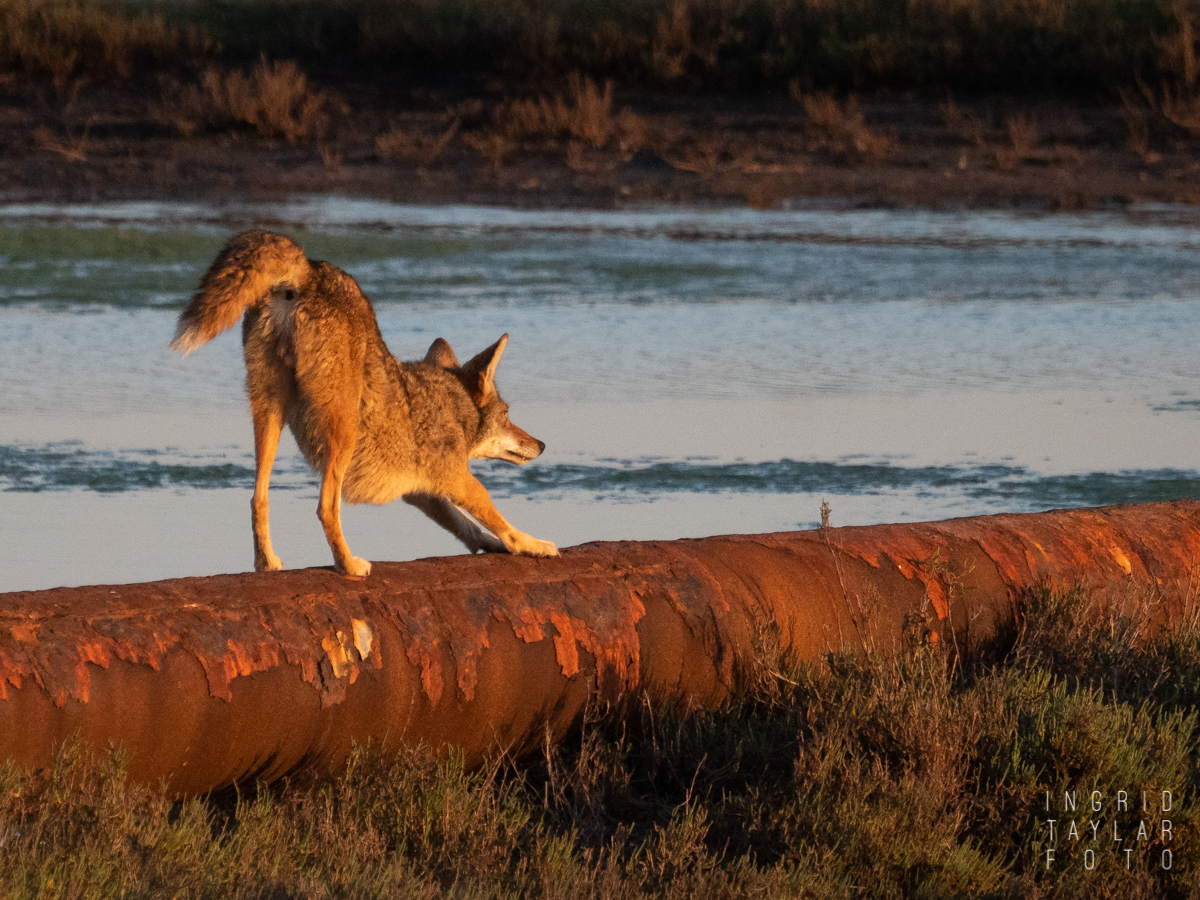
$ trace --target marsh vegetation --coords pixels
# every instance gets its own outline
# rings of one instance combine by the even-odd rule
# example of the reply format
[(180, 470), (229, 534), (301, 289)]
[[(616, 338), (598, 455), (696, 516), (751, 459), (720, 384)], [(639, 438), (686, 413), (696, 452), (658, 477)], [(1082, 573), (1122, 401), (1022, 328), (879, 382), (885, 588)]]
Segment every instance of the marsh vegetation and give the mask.
[[(337, 776), (173, 803), (157, 790), (126, 783), (116, 755), (97, 760), (68, 748), (49, 773), (0, 772), (0, 889), (9, 897), (373, 897), (850, 897), (1002, 897), (1191, 896), (1200, 872), (1192, 802), (1197, 785), (1200, 625), (1194, 617), (1168, 631), (1150, 631), (1137, 604), (1091, 613), (1085, 591), (1031, 596), (1025, 629), (979, 661), (957, 667), (918, 641), (893, 658), (836, 654), (817, 664), (796, 664), (766, 643), (747, 691), (716, 712), (674, 713), (646, 705), (584, 725), (573, 741), (529, 761), (497, 760), (476, 770), (414, 750), (388, 761), (368, 750), (357, 753)], [(1116, 791), (1154, 797), (1150, 812), (1117, 810)], [(1115, 824), (1132, 853), (1114, 851), (1108, 832)], [(1172, 791), (1172, 809), (1164, 813), (1156, 802), (1162, 790)], [(1076, 813), (1062, 808), (1067, 793), (1083, 798)], [(1103, 811), (1090, 811), (1095, 789), (1103, 793)], [(1065, 836), (1072, 818), (1083, 834), (1073, 841)], [(1049, 840), (1050, 817), (1058, 818), (1057, 838)], [(1099, 841), (1085, 824), (1100, 820)]]
[(612, 0), (603, 4), (572, 0), (278, 0), (154, 3), (131, 0), (0, 0), (0, 135), (8, 149), (0, 158), (0, 190), (16, 193), (109, 193), (321, 189), (409, 196), (482, 195), (501, 200), (729, 199), (765, 206), (790, 197), (851, 195), (866, 200), (991, 205), (1029, 196), (1057, 208), (1142, 199), (1197, 201), (1191, 178), (1200, 128), (1200, 8), (1184, 0), (1053, 0), (1049, 3), (861, 0)]

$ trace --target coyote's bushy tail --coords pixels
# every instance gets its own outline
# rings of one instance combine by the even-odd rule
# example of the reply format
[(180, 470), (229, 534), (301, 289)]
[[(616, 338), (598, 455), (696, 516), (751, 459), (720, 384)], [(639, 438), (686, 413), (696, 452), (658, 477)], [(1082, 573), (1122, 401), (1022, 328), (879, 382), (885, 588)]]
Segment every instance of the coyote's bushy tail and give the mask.
[(180, 316), (176, 333), (169, 347), (186, 355), (237, 323), (247, 307), (261, 301), (271, 288), (282, 283), (291, 283), (300, 287), (307, 278), (311, 266), (300, 248), (287, 237), (264, 231), (247, 231), (234, 236), (222, 250), (202, 278), (196, 294)]

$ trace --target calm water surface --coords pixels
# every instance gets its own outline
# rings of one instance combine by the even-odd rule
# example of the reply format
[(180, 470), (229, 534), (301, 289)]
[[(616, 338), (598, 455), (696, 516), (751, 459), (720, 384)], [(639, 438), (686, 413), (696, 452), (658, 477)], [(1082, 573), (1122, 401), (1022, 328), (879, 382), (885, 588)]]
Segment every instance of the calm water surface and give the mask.
[[(661, 538), (811, 527), (825, 499), (842, 525), (1200, 496), (1200, 216), (1177, 209), (1045, 216), (878, 211), (691, 211), (535, 212), (467, 207), (413, 207), (323, 197), (267, 206), (0, 206), (0, 590), (242, 571), (252, 564), (248, 510), (254, 458), (237, 329), (184, 360), (166, 350), (179, 310), (229, 233), (254, 224), (289, 232), (313, 258), (328, 258), (355, 276), (374, 303), (388, 347), (402, 359), (420, 358), (434, 337), (447, 337), (462, 359), (510, 332), (498, 379), (516, 422), (548, 443), (544, 456), (526, 468), (484, 463), (477, 470), (515, 526), (564, 546), (592, 539)], [(316, 482), (288, 438), (276, 463), (271, 531), (285, 566), (328, 565), (331, 559), (315, 517)], [(345, 529), (354, 552), (375, 560), (461, 552), (461, 546), (406, 505), (348, 509)]]

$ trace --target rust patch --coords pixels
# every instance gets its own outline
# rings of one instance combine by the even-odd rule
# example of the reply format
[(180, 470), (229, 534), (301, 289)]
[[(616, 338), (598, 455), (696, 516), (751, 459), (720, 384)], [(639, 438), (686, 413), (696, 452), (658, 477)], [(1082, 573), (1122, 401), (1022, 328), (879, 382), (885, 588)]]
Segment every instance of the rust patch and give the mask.
[(465, 703), (475, 699), (480, 658), (492, 649), (487, 629), (506, 626), (524, 644), (552, 639), (560, 672), (569, 679), (581, 675), (581, 652), (591, 653), (607, 690), (636, 681), (638, 666), (636, 623), (645, 614), (636, 589), (647, 574), (638, 567), (627, 570), (607, 565), (602, 576), (568, 563), (480, 557), (465, 565), (472, 567), (468, 577), (450, 578), (455, 562), (411, 564), (428, 568), (437, 581), (406, 592), (401, 603), (374, 596), (377, 605), (403, 633), (405, 658), (419, 671), (422, 692), (433, 708), (447, 700), (448, 689)]
[(39, 626), (35, 621), (29, 623), (21, 623), (10, 626), (9, 630), (15, 640), (20, 643), (37, 643)]
[(995, 565), (999, 576), (1008, 589), (1011, 597), (1020, 586), (1030, 586), (1036, 583), (1035, 570), (1023, 545), (1014, 532), (1005, 529), (994, 523), (988, 523), (977, 530), (973, 539), (982, 552)]
[[(555, 628), (557, 633), (553, 639), (556, 651), (556, 658), (565, 677), (573, 677), (579, 673), (579, 659), (576, 633), (570, 615), (550, 612), (548, 617), (550, 622)], [(582, 635), (581, 636), (585, 642), (587, 638)], [(586, 631), (586, 627), (581, 631)]]
[(996, 565), (1004, 581), (1013, 589), (1031, 587), (1043, 584), (1055, 589), (1065, 588), (1078, 581), (1097, 582), (1108, 580), (1118, 571), (1127, 576), (1137, 572), (1144, 576), (1145, 570), (1129, 541), (1108, 517), (1090, 510), (1075, 512), (1068, 522), (1061, 518), (1023, 519), (1006, 528), (977, 528), (976, 540)]
[(839, 534), (835, 543), (830, 543), (831, 548), (868, 563), (874, 568), (881, 568), (884, 562), (896, 568), (906, 580), (920, 581), (938, 619), (943, 620), (949, 616), (949, 591), (940, 574), (950, 560), (949, 544), (943, 535), (930, 533), (920, 526), (891, 526), (887, 532), (870, 541), (872, 528), (854, 529), (854, 535), (844, 537)]
[(939, 620), (946, 620), (949, 616), (949, 598), (946, 589), (935, 575), (921, 578), (926, 590), (926, 595), (929, 599), (936, 615)]
[(374, 644), (374, 633), (371, 629), (369, 623), (363, 620), (351, 618), (351, 625), (354, 637), (354, 645), (361, 659), (365, 660), (369, 657)]
[(1127, 575), (1132, 574), (1133, 567), (1129, 558), (1121, 548), (1116, 546), (1111, 546), (1109, 551), (1117, 563)]
[[(330, 595), (294, 602), (271, 595), (268, 585), (252, 576), (226, 576), (213, 579), (188, 579), (121, 587), (120, 592), (103, 586), (3, 595), (7, 602), (0, 610), (0, 636), (6, 632), (12, 640), (0, 640), (0, 701), (32, 679), (61, 708), (68, 699), (89, 703), (92, 671), (107, 669), (119, 661), (161, 670), (169, 653), (187, 652), (202, 666), (211, 696), (231, 701), (230, 683), (237, 678), (272, 669), (284, 662), (300, 667), (303, 677), (322, 693), (323, 702), (336, 701), (344, 691), (343, 676), (349, 684), (357, 674), (358, 650), (336, 676), (321, 640), (330, 634), (352, 635), (369, 641), (370, 628), (354, 627), (355, 618), (366, 624), (360, 603), (353, 606), (357, 616), (346, 616)], [(240, 606), (228, 599), (245, 593), (250, 602)], [(380, 667), (377, 650), (369, 664)], [(322, 676), (322, 658), (330, 670)]]
[[(638, 593), (647, 575), (641, 569), (615, 568), (601, 577), (580, 576), (526, 585), (521, 591), (499, 590), (490, 610), (490, 618), (508, 626), (516, 637), (525, 643), (539, 642), (551, 637), (560, 671), (565, 678), (574, 678), (581, 673), (580, 651), (588, 653), (596, 660), (598, 689), (605, 694), (618, 693), (636, 684), (639, 664), (639, 643), (635, 626), (646, 613)], [(458, 671), (457, 686), (463, 699), (468, 701), (474, 698), (479, 654), (487, 647), (486, 630), (481, 628), (477, 640), (463, 643), (464, 652), (455, 654)]]

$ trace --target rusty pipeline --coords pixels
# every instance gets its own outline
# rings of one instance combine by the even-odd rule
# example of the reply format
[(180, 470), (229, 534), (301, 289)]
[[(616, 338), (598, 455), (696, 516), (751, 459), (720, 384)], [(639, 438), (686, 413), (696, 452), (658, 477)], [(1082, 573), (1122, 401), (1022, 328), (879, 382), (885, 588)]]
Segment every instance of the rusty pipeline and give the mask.
[(1095, 598), (1140, 596), (1154, 602), (1153, 615), (1166, 624), (1192, 601), (1200, 556), (1200, 502), (1181, 502), (694, 540), (598, 543), (578, 546), (549, 561), (494, 555), (377, 564), (364, 580), (317, 569), (0, 594), (0, 756), (29, 769), (47, 766), (63, 741), (126, 748), (130, 777), (148, 782), (166, 778), (176, 794), (193, 794), (251, 779), (269, 780), (298, 771), (333, 771), (355, 744), (458, 746), (470, 761), (501, 749), (518, 754), (566, 733), (591, 699), (643, 698), (710, 708), (735, 690), (767, 631), (803, 660), (846, 645), (889, 653), (916, 624), (929, 640), (964, 653), (1019, 619), (1022, 599), (1033, 587), (1089, 585)]

